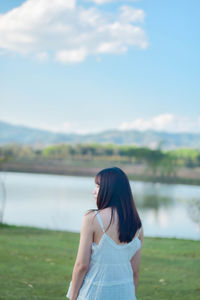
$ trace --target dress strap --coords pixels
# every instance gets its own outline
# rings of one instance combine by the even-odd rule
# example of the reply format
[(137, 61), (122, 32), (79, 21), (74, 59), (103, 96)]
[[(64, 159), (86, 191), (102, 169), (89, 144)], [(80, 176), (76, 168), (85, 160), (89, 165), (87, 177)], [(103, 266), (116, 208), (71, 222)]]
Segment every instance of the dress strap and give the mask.
[(100, 215), (98, 211), (95, 211), (97, 218), (102, 229), (105, 234), (104, 226), (103, 228), (103, 223), (101, 219)]

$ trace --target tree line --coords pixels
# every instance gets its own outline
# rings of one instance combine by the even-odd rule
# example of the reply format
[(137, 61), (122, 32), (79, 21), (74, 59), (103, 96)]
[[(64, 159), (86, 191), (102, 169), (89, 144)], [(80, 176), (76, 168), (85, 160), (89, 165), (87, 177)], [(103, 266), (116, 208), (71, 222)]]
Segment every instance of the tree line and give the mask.
[(70, 159), (74, 160), (78, 159), (87, 160), (101, 159), (102, 160), (113, 160), (123, 162), (129, 162), (137, 164), (147, 164), (155, 176), (158, 171), (160, 175), (174, 175), (179, 167), (183, 167), (192, 168), (200, 166), (200, 149), (188, 149), (184, 148), (173, 150), (151, 149), (147, 147), (140, 147), (128, 145), (102, 144), (92, 143), (90, 144), (64, 144), (47, 146), (41, 149), (36, 149), (30, 146), (21, 146), (17, 144), (7, 145), (0, 147), (0, 163), (3, 162), (27, 159), (35, 160), (40, 159), (45, 160), (66, 160)]

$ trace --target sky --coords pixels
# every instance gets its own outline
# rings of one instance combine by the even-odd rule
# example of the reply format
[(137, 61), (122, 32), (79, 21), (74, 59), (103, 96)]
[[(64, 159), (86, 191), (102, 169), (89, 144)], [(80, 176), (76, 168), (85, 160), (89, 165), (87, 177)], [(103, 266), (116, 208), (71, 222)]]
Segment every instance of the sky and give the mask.
[(166, 131), (171, 132), (200, 132), (200, 20), (199, 16), (200, 0), (129, 0), (125, 1), (115, 0), (7, 0), (0, 3), (0, 120), (14, 124), (50, 130), (55, 132), (76, 133), (93, 133), (111, 129), (125, 130), (129, 129)]

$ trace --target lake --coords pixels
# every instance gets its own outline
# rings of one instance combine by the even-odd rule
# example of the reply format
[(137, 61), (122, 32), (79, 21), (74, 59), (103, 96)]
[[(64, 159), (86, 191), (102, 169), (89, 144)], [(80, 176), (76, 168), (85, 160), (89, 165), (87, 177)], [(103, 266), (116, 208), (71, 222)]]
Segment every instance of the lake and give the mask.
[[(94, 179), (90, 177), (64, 176), (56, 175), (36, 174), (24, 173), (0, 172), (0, 181), (5, 183), (6, 191), (6, 201), (4, 213), (3, 222), (8, 224), (19, 225), (34, 226), (35, 227), (80, 232), (83, 214), (89, 209), (96, 207), (93, 191), (95, 187)], [(136, 205), (143, 224), (144, 232), (144, 236), (159, 237), (173, 237), (200, 240), (200, 187), (196, 186), (167, 184), (141, 182), (135, 181), (130, 181), (131, 186)], [(2, 185), (1, 183), (0, 197), (0, 210), (2, 206)]]

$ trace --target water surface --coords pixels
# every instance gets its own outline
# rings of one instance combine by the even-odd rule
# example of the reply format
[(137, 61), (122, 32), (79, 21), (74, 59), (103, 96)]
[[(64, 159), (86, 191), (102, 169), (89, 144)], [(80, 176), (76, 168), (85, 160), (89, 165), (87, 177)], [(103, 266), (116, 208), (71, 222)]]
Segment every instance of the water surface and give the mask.
[[(1, 181), (5, 184), (7, 196), (3, 221), (8, 224), (34, 226), (36, 227), (80, 232), (83, 214), (90, 208), (96, 208), (95, 200), (92, 193), (95, 187), (94, 180), (92, 177), (86, 177), (68, 176), (21, 173), (2, 173), (1, 171), (0, 176)], [(200, 187), (198, 186), (163, 184), (158, 183), (136, 182), (130, 181), (133, 194), (144, 228), (144, 234), (148, 236), (171, 237), (193, 239), (200, 239)], [(1, 200), (0, 205), (0, 209), (2, 202), (2, 191), (0, 191)]]

